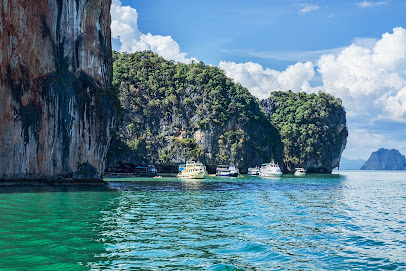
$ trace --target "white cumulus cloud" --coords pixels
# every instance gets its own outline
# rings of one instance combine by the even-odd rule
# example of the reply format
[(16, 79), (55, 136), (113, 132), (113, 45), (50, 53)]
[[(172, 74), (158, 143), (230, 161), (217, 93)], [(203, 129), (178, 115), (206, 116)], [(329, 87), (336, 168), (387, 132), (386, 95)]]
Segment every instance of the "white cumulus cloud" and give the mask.
[(262, 99), (269, 97), (270, 92), (278, 90), (307, 91), (311, 88), (308, 81), (313, 78), (315, 73), (313, 64), (310, 62), (302, 63), (300, 62), (287, 68), (286, 70), (282, 72), (267, 68), (264, 69), (260, 64), (251, 62), (243, 63), (227, 62), (221, 61), (218, 66), (225, 71), (227, 76), (231, 77), (237, 82), (248, 88), (252, 94)]
[(348, 47), (336, 56), (330, 54), (322, 56), (317, 63), (318, 71), (322, 77), (324, 91), (330, 93), (343, 99), (348, 110), (349, 115), (359, 116), (363, 116), (372, 121), (382, 118), (388, 118), (400, 121), (406, 121), (405, 95), (404, 95), (406, 84), (406, 30), (400, 27), (393, 29), (393, 33), (385, 33), (372, 50), (354, 44)]
[[(353, 156), (362, 159), (367, 158), (371, 152), (381, 147), (392, 148), (397, 148), (401, 151), (406, 151), (406, 90), (406, 29), (398, 27), (393, 29), (393, 33), (385, 33), (379, 40), (369, 39), (355, 39), (353, 44), (342, 49), (338, 52), (324, 54), (315, 62), (298, 63), (288, 67), (284, 72), (262, 67), (260, 64), (250, 62), (246, 63), (220, 62), (219, 67), (225, 70), (226, 74), (249, 89), (251, 93), (259, 98), (265, 98), (269, 97), (270, 92), (280, 90), (285, 91), (289, 89), (295, 92), (301, 91), (312, 92), (324, 91), (342, 99), (347, 113), (347, 117), (350, 128), (350, 136), (353, 130), (353, 136), (350, 137), (346, 152)], [(309, 83), (321, 76), (320, 86), (312, 88)], [(384, 132), (391, 129), (391, 135)], [(393, 131), (392, 127), (400, 127)]]
[(320, 7), (316, 5), (306, 4), (301, 4), (302, 8), (298, 11), (298, 14), (303, 14), (307, 13), (312, 12), (319, 9)]
[(394, 96), (389, 96), (386, 101), (385, 104), (386, 110), (388, 110), (395, 118), (396, 119), (401, 119), (405, 120), (406, 118), (406, 87), (404, 87)]
[(152, 35), (151, 33), (143, 34), (138, 28), (138, 15), (137, 10), (129, 6), (122, 6), (122, 3), (118, 0), (114, 0), (111, 7), (112, 25), (111, 23), (112, 38), (119, 40), (119, 45), (114, 44), (113, 49), (121, 52), (124, 51), (132, 53), (138, 51), (150, 50), (158, 54), (166, 59), (184, 63), (189, 63), (193, 60), (197, 60), (194, 58), (188, 58), (186, 53), (181, 51), (179, 44), (169, 36)]
[(364, 1), (362, 2), (358, 2), (357, 5), (362, 8), (374, 7), (388, 5), (389, 3), (389, 1), (380, 1), (374, 2), (368, 1)]
[[(324, 91), (340, 98), (344, 101), (349, 116), (364, 116), (371, 122), (383, 118), (388, 118), (400, 121), (406, 121), (406, 102), (405, 98), (406, 86), (406, 30), (400, 27), (393, 29), (393, 33), (385, 33), (380, 40), (368, 42), (356, 42), (335, 54), (324, 54), (314, 64), (310, 62), (304, 63), (300, 62), (288, 67), (284, 72), (262, 67), (259, 63), (248, 63), (220, 62), (219, 67), (225, 70), (226, 74), (249, 89), (252, 94), (260, 98), (268, 97), (271, 91), (284, 90), (315, 92)], [(322, 79), (320, 87), (312, 88), (309, 83), (315, 78), (315, 66)]]

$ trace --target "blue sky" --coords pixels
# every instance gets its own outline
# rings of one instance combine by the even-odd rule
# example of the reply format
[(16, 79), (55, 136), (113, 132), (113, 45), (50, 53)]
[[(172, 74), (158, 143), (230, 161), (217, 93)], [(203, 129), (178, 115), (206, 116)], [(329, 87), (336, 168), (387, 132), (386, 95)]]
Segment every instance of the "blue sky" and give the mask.
[[(351, 44), (355, 38), (380, 38), (383, 33), (390, 31), (395, 27), (406, 26), (405, 14), (406, 8), (406, 1), (401, 0), (385, 2), (389, 4), (374, 7), (362, 8), (357, 5), (360, 1), (331, 1), (249, 0), (224, 0), (188, 1), (150, 0), (146, 1), (122, 1), (123, 5), (129, 5), (137, 9), (139, 14), (138, 25), (141, 32), (157, 35), (170, 36), (179, 43), (183, 51), (187, 52), (208, 64), (217, 65), (221, 60), (239, 62), (254, 61), (264, 65), (275, 65), (274, 68), (282, 68), (289, 64), (295, 63), (294, 59), (290, 59), (281, 63), (275, 60), (252, 56), (249, 52), (298, 52), (319, 51), (347, 46)], [(318, 6), (316, 10), (305, 13), (298, 12), (306, 6)], [(304, 60), (299, 58), (296, 62)]]
[(264, 98), (273, 90), (287, 90), (313, 92), (324, 91), (342, 99), (348, 114), (347, 118), (350, 134), (348, 145), (343, 156), (354, 159), (367, 159), (370, 153), (382, 147), (399, 149), (402, 153), (406, 153), (406, 23), (404, 17), (406, 0), (379, 1), (255, 0), (187, 1), (173, 0), (123, 1), (114, 0), (112, 10), (112, 30), (114, 50), (125, 51), (152, 50), (166, 58), (187, 63), (194, 59), (225, 69), (227, 75), (244, 85), (257, 97)]

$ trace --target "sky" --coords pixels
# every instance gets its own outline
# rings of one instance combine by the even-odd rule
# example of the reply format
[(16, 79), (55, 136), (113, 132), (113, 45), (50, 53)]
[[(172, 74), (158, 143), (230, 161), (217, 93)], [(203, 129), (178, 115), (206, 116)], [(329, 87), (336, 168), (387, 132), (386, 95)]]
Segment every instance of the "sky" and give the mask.
[(220, 67), (227, 75), (243, 85), (258, 98), (268, 98), (271, 91), (281, 90), (304, 91), (309, 93), (326, 92), (340, 98), (347, 113), (347, 122), (349, 137), (343, 156), (349, 159), (368, 159), (371, 153), (381, 148), (398, 149), (402, 154), (406, 155), (406, 21), (404, 17), (406, 0), (380, 0), (376, 1), (352, 0), (249, 0), (194, 0), (150, 0), (146, 1), (128, 0), (113, 0), (112, 11), (113, 50), (130, 52), (152, 50), (165, 58), (188, 64), (193, 60)]

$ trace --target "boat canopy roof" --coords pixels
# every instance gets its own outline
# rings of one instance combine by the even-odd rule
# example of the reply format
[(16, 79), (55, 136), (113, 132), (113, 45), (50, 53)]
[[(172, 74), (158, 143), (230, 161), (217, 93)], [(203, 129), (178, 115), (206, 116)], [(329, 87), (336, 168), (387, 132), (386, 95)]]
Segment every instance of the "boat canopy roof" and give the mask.
[(217, 168), (215, 169), (219, 170), (224, 169), (226, 170), (231, 169), (236, 167), (232, 165), (217, 165)]

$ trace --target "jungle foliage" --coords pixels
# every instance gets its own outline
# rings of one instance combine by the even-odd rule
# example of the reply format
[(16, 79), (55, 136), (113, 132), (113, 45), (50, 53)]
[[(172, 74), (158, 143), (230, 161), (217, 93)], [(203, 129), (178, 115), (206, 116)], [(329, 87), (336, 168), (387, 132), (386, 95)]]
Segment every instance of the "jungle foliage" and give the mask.
[(342, 106), (341, 100), (322, 92), (309, 94), (304, 92), (297, 93), (277, 91), (271, 93), (270, 99), (273, 101), (274, 107), (270, 115), (271, 122), (277, 127), (280, 133), (284, 147), (284, 162), (289, 168), (300, 167), (305, 167), (311, 161), (320, 161), (321, 164), (323, 160), (328, 161), (340, 157), (343, 145), (345, 146), (346, 140), (348, 133), (346, 126), (345, 110)]
[(168, 164), (187, 157), (204, 161), (208, 163), (234, 163), (242, 165), (270, 159), (274, 156), (278, 161), (282, 149), (279, 134), (261, 110), (257, 99), (250, 94), (248, 90), (225, 75), (224, 71), (216, 67), (206, 65), (202, 62), (194, 62), (190, 64), (176, 63), (172, 61), (168, 61), (149, 51), (145, 51), (132, 54), (113, 52), (114, 66), (113, 72), (114, 76), (113, 85), (119, 89), (119, 98), (125, 114), (124, 122), (119, 131), (119, 138), (123, 144), (113, 143), (113, 146), (120, 145), (122, 150), (124, 145), (134, 153), (138, 153), (134, 159), (139, 163), (143, 162)]

